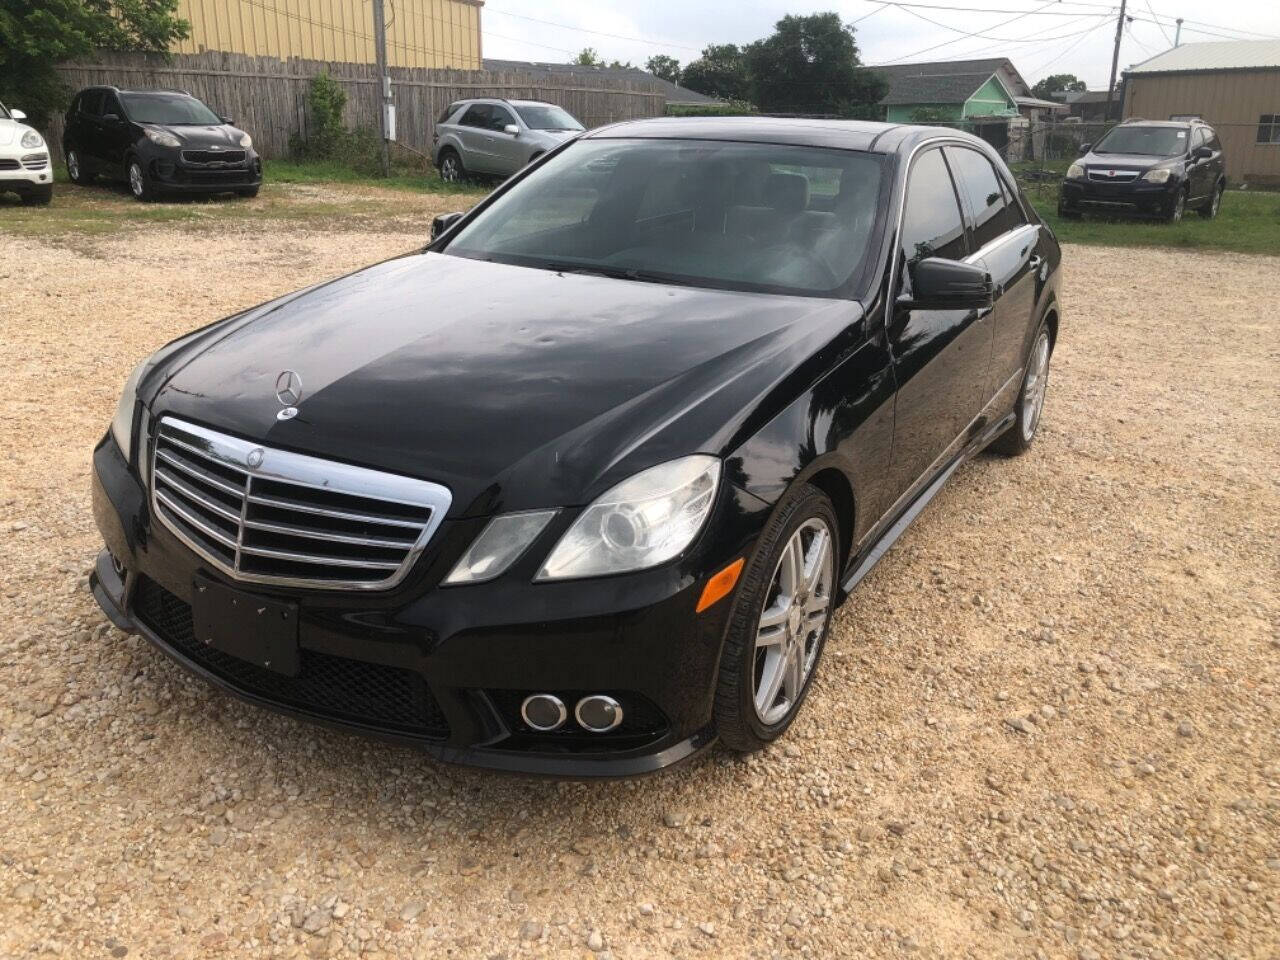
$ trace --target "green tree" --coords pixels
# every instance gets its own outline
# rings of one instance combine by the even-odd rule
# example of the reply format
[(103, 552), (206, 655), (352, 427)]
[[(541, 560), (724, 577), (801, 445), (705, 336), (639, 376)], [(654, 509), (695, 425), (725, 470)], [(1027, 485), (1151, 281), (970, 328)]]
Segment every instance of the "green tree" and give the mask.
[(679, 61), (667, 55), (657, 55), (646, 61), (646, 70), (650, 73), (669, 82), (676, 84), (681, 83), (681, 73)]
[(1052, 99), (1052, 94), (1060, 91), (1075, 92), (1085, 91), (1087, 88), (1085, 82), (1069, 73), (1051, 75), (1042, 79), (1032, 86), (1032, 92), (1035, 97), (1042, 99)]
[(629, 61), (625, 62), (615, 59), (608, 64), (609, 69), (624, 69), (631, 70), (638, 69)]
[(576, 65), (589, 66), (603, 66), (604, 62), (595, 48), (588, 47), (582, 49), (572, 62)]
[(65, 107), (71, 92), (54, 69), (57, 64), (89, 55), (95, 49), (166, 52), (173, 43), (188, 36), (190, 24), (176, 15), (178, 0), (0, 0), (0, 101), (25, 111), (35, 126), (45, 126), (54, 113)]
[(750, 80), (750, 99), (766, 112), (813, 113), (832, 114), (843, 117), (870, 117), (879, 115), (878, 101), (887, 93), (887, 81), (861, 64), (853, 28), (843, 23), (837, 13), (830, 12), (803, 16), (789, 14), (776, 23), (774, 35), (748, 45), (745, 52), (746, 70)]
[(749, 84), (743, 50), (734, 44), (713, 45), (704, 48), (700, 58), (689, 63), (681, 73), (681, 84), (695, 91), (724, 100), (747, 100)]

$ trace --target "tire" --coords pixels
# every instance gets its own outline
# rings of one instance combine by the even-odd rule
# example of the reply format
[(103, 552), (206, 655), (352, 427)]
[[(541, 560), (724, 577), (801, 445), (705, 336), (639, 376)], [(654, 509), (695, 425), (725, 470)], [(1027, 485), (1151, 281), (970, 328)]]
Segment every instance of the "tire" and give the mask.
[(450, 183), (459, 183), (465, 181), (468, 176), (467, 172), (458, 153), (452, 148), (446, 148), (440, 152), (438, 170), (441, 180)]
[(43, 189), (32, 191), (21, 196), (21, 201), (24, 206), (29, 206), (50, 205), (53, 194), (53, 188), (50, 186)]
[(95, 176), (86, 169), (78, 151), (73, 148), (66, 152), (64, 158), (69, 180), (80, 187), (90, 184)]
[(1026, 453), (1032, 446), (1041, 420), (1048, 379), (1053, 343), (1047, 324), (1042, 322), (1035, 337), (1015, 406), (1015, 420), (1008, 430), (992, 443), (990, 449), (1006, 456), (1017, 456)]
[(1209, 201), (1197, 211), (1202, 218), (1211, 220), (1216, 218), (1220, 208), (1221, 199), (1224, 191), (1224, 184), (1218, 184), (1215, 189)]
[(248, 188), (243, 188), (236, 191), (237, 195), (240, 197), (250, 199), (259, 196), (260, 186), (255, 186)]
[[(796, 717), (812, 684), (830, 626), (838, 586), (839, 560), (839, 523), (830, 499), (817, 488), (802, 483), (788, 492), (773, 514), (744, 573), (731, 615), (717, 680), (713, 717), (721, 740), (728, 748), (745, 753), (759, 750), (784, 734)], [(792, 544), (799, 541), (804, 568), (812, 574), (795, 579), (796, 558)], [(775, 625), (761, 624), (765, 613), (776, 616), (782, 615)], [(757, 643), (763, 634), (772, 642)], [(820, 544), (819, 537), (825, 537), (825, 553)], [(794, 605), (787, 598), (798, 598)]]
[(140, 202), (151, 202), (158, 199), (158, 192), (148, 176), (142, 163), (137, 157), (130, 157), (126, 162), (126, 181), (133, 196)]
[(1170, 223), (1179, 223), (1184, 215), (1186, 202), (1186, 195), (1185, 191), (1180, 191), (1177, 195), (1175, 201), (1165, 213), (1165, 220)]

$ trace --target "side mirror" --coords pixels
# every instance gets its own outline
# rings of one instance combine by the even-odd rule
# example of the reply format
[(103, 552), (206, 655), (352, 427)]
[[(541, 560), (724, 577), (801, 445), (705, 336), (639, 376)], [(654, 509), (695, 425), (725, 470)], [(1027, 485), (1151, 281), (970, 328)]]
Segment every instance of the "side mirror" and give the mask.
[(120, 123), (120, 116), (114, 113), (107, 113), (102, 116), (103, 122), (109, 124), (116, 124)]
[(979, 309), (991, 307), (994, 299), (991, 275), (982, 267), (956, 261), (931, 257), (917, 262), (911, 270), (912, 295), (909, 299), (909, 306), (921, 309)]
[(1194, 149), (1192, 153), (1193, 158), (1198, 159), (1207, 159), (1213, 156), (1213, 151), (1210, 147), (1202, 145)]
[(434, 241), (452, 228), (464, 215), (462, 212), (451, 212), (434, 217), (431, 226), (431, 240)]
[(227, 116), (221, 116), (220, 119), (223, 124), (234, 126), (236, 121), (232, 118)]
[(515, 124), (508, 124), (503, 127), (503, 132), (512, 136), (518, 136), (520, 131), (518, 126)]
[(1078, 155), (1083, 155), (1087, 153), (1090, 149), (1092, 145), (1090, 142), (1085, 142), (1079, 145)]
[(13, 120), (18, 121), (27, 120), (27, 115), (22, 110), (16, 109), (11, 109), (9, 112)]

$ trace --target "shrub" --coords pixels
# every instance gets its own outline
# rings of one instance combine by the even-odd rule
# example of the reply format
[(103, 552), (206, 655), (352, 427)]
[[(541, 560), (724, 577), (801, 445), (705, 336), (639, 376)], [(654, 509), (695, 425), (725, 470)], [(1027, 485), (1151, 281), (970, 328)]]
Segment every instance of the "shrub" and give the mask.
[(294, 135), (290, 140), (290, 153), (297, 160), (324, 160), (350, 167), (361, 173), (376, 175), (381, 173), (379, 135), (365, 128), (349, 130), (344, 127), (342, 117), (348, 98), (341, 84), (324, 71), (311, 79), (308, 95), (309, 128), (307, 136)]

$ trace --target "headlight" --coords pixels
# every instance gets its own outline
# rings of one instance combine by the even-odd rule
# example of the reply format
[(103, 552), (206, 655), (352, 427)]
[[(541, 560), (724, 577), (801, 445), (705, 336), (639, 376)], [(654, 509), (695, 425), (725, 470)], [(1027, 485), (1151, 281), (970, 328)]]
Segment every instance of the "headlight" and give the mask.
[(135, 367), (126, 381), (110, 427), (111, 433), (124, 455), (127, 462), (131, 462), (131, 447), (137, 387), (141, 376), (148, 363), (144, 360)]
[(557, 543), (538, 575), (539, 580), (595, 576), (638, 570), (658, 565), (677, 556), (694, 540), (712, 508), (722, 465), (717, 458), (705, 455), (694, 455), (650, 468), (613, 487), (590, 505)]
[(144, 128), (144, 132), (148, 139), (161, 146), (172, 148), (176, 148), (181, 145), (181, 141), (174, 135), (166, 131)]
[(477, 583), (493, 579), (503, 573), (523, 552), (542, 531), (558, 511), (546, 510), (506, 514), (492, 519), (442, 583), (449, 584)]
[(1157, 168), (1148, 171), (1140, 178), (1146, 181), (1154, 183), (1166, 183), (1171, 177), (1173, 173), (1172, 169), (1168, 168)]
[(1079, 163), (1072, 163), (1068, 169), (1066, 175), (1068, 179), (1076, 179), (1083, 178), (1084, 174), (1083, 166)]
[(252, 137), (246, 133), (241, 133), (239, 140), (239, 145), (247, 150), (252, 147)]
[(23, 136), (21, 140), (21, 146), (24, 148), (36, 148), (42, 146), (44, 142), (39, 134), (33, 130), (28, 130)]

